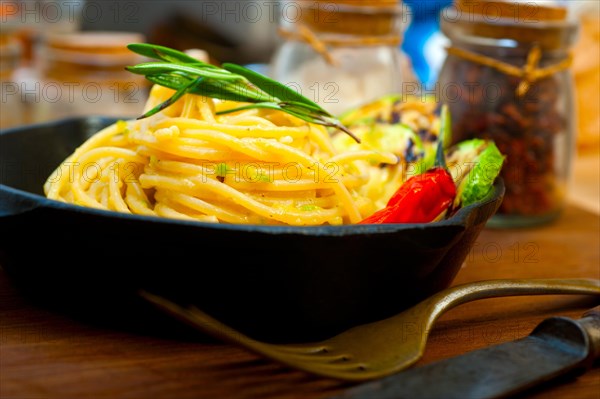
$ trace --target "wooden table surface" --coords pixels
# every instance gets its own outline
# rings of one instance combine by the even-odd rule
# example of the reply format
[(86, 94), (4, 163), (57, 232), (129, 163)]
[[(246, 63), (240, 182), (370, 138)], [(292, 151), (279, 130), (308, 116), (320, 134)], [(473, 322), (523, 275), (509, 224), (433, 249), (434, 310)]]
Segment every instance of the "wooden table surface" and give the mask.
[[(237, 347), (214, 340), (161, 314), (88, 318), (43, 305), (36, 299), (25, 295), (0, 268), (0, 398), (22, 399), (45, 398), (179, 398), (326, 398), (349, 386), (329, 379), (316, 377), (275, 364)], [(518, 278), (577, 277), (600, 278), (600, 218), (595, 214), (571, 205), (558, 221), (550, 225), (533, 229), (511, 230), (484, 230), (455, 281), (455, 284), (490, 278)], [(468, 303), (448, 312), (436, 323), (420, 365), (482, 347), (520, 338), (526, 335), (544, 318), (555, 315), (579, 318), (584, 311), (600, 303), (600, 298), (587, 296), (554, 295), (489, 299)], [(600, 398), (600, 367), (595, 367), (580, 377), (548, 386), (527, 395), (532, 398)]]

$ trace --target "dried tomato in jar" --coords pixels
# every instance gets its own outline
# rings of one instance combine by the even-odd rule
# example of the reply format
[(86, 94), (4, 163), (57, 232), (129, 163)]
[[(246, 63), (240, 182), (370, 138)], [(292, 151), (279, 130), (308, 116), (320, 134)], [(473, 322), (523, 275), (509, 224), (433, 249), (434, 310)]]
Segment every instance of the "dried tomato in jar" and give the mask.
[(448, 104), (453, 122), (453, 142), (474, 138), (492, 139), (506, 158), (501, 174), (506, 187), (505, 199), (497, 213), (487, 224), (492, 227), (524, 227), (546, 223), (558, 218), (564, 206), (572, 159), (575, 149), (575, 118), (573, 84), (570, 68), (571, 58), (569, 50), (576, 38), (578, 25), (567, 20), (566, 9), (541, 6), (535, 3), (457, 0), (454, 5), (444, 10), (441, 19), (441, 30), (450, 40), (447, 57), (439, 75), (438, 88), (441, 99)]

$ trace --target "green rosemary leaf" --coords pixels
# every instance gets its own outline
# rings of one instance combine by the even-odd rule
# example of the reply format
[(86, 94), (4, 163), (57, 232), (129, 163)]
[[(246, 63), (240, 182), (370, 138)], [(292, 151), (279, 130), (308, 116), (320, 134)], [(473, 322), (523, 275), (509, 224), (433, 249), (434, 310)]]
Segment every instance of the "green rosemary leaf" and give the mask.
[(314, 115), (318, 115), (328, 117), (332, 117), (329, 113), (318, 106), (313, 106), (308, 104), (291, 101), (279, 102), (279, 105), (285, 110), (290, 109), (294, 109), (298, 111), (298, 112), (309, 113)]
[(174, 95), (143, 115), (139, 119), (153, 115), (171, 105), (185, 94), (189, 93), (224, 100), (234, 101), (249, 104), (230, 110), (220, 112), (220, 114), (255, 108), (268, 108), (282, 111), (306, 121), (338, 129), (348, 134), (360, 143), (358, 138), (329, 113), (318, 105), (290, 88), (278, 82), (242, 66), (229, 63), (224, 64), (222, 68), (198, 60), (182, 52), (166, 47), (150, 44), (138, 43), (127, 45), (130, 50), (143, 56), (161, 61), (143, 63), (125, 68), (133, 73), (143, 75), (151, 82), (175, 90)]
[(154, 62), (147, 63), (143, 63), (135, 66), (126, 67), (127, 70), (133, 73), (143, 75), (165, 73), (181, 73), (210, 78), (226, 80), (238, 80), (241, 78), (234, 74), (224, 71), (205, 69), (189, 65)]
[(151, 116), (163, 110), (174, 103), (187, 93), (189, 89), (195, 87), (201, 82), (203, 78), (198, 78), (198, 79), (190, 83), (186, 86), (183, 86), (173, 94), (170, 98), (148, 111), (143, 115), (137, 118), (138, 120), (146, 118)]
[(207, 68), (219, 69), (217, 67), (211, 64), (205, 63), (182, 52), (174, 49), (162, 46), (143, 43), (138, 43), (134, 44), (129, 44), (126, 48), (138, 54), (146, 57), (174, 63), (196, 64), (205, 66)]
[(281, 105), (286, 103), (264, 102), (259, 103), (254, 103), (218, 112), (217, 114), (224, 114), (251, 109), (255, 109), (259, 108), (279, 110), (290, 114), (308, 122), (331, 125), (333, 128), (334, 124), (331, 120), (326, 119), (321, 115), (312, 113), (300, 108), (286, 107)]
[(158, 74), (154, 75), (146, 75), (146, 79), (155, 84), (175, 90), (177, 90), (183, 86), (188, 86), (194, 80), (188, 77), (180, 75), (172, 74)]
[(261, 74), (239, 65), (228, 63), (224, 63), (223, 68), (236, 74), (243, 76), (258, 87), (272, 96), (273, 100), (277, 100), (302, 103), (316, 108), (321, 109), (317, 104), (290, 88), (281, 83), (267, 77)]
[(338, 129), (351, 136), (356, 142), (360, 143), (361, 140), (337, 120), (333, 118), (321, 115), (308, 113), (304, 111), (301, 111), (296, 108), (285, 108), (281, 106), (282, 103), (265, 102), (261, 103), (256, 103), (243, 106), (218, 112), (219, 115), (250, 109), (263, 108), (273, 109), (282, 111), (297, 117), (302, 120), (312, 123), (318, 124)]
[[(266, 101), (269, 97), (261, 92), (257, 92), (255, 88), (249, 87), (245, 88), (242, 82), (235, 82), (210, 79), (205, 79), (193, 88), (188, 89), (189, 93), (207, 97), (240, 102), (245, 102)], [(159, 74), (155, 75), (145, 75), (150, 82), (175, 90), (177, 90), (183, 86), (189, 85), (193, 80), (186, 76), (171, 74)]]
[[(211, 79), (207, 79), (197, 88), (192, 93), (221, 99), (242, 102), (268, 102), (271, 97), (267, 94), (251, 85), (246, 81), (224, 81)], [(202, 91), (205, 89), (211, 93), (210, 95), (206, 92)]]
[(207, 80), (204, 81), (193, 90), (190, 90), (190, 93), (207, 97), (224, 100), (240, 102), (253, 102), (254, 100), (248, 97), (237, 91), (234, 91), (220, 81)]
[(324, 119), (320, 115), (316, 115), (299, 110), (296, 108), (291, 108), (289, 107), (285, 108), (280, 105), (283, 103), (267, 102), (263, 102), (259, 103), (255, 103), (242, 106), (231, 109), (224, 110), (216, 113), (220, 115), (240, 111), (251, 109), (255, 109), (259, 108), (270, 109), (282, 111), (299, 118), (308, 122), (323, 124), (326, 124), (333, 127), (334, 124)]
[(245, 110), (262, 108), (267, 109), (271, 109), (278, 110), (282, 111), (281, 107), (276, 103), (270, 102), (262, 102), (260, 103), (255, 103), (238, 107), (231, 109), (223, 110), (216, 113), (219, 115), (221, 115)]
[(315, 123), (334, 128), (339, 130), (347, 134), (352, 138), (358, 143), (361, 143), (361, 140), (351, 131), (338, 120), (334, 118), (329, 117), (321, 116), (318, 122)]
[(315, 119), (313, 116), (304, 113), (289, 109), (284, 110), (280, 108), (283, 111), (298, 118), (308, 122), (322, 124), (319, 119)]

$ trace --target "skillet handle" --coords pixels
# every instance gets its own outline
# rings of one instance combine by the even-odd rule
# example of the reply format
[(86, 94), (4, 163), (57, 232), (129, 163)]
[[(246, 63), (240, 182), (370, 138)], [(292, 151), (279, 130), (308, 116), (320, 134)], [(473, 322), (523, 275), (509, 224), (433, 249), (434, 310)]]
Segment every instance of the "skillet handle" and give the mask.
[(41, 205), (32, 195), (16, 189), (0, 184), (0, 218), (19, 215), (35, 209)]

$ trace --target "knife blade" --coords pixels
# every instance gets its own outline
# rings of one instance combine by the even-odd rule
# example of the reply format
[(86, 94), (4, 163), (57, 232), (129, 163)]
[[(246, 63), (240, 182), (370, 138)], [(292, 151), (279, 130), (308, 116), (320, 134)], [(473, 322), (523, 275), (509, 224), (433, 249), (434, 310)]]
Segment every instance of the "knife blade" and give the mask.
[(600, 305), (583, 314), (582, 318), (577, 320), (565, 317), (552, 317), (543, 321), (526, 337), (513, 341), (476, 350), (454, 357), (404, 371), (397, 374), (350, 388), (341, 394), (329, 399), (362, 399), (366, 398), (389, 399), (414, 399), (423, 398), (464, 399), (468, 398), (489, 399), (507, 398), (559, 377), (579, 375), (593, 367), (594, 361), (600, 358)]

